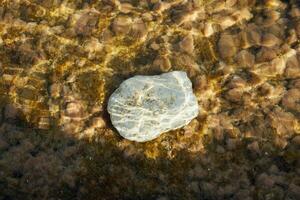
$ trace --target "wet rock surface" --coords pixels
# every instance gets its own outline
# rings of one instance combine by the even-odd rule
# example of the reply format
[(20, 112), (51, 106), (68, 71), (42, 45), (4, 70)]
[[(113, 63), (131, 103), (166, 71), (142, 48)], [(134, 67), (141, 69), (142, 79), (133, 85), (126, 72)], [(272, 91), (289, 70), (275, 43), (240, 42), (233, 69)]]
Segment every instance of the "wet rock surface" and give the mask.
[(109, 98), (108, 104), (107, 108), (113, 125), (124, 138), (140, 142), (152, 140), (158, 137), (161, 133), (179, 128), (187, 124), (198, 115), (198, 103), (192, 89), (192, 84), (185, 72), (179, 71), (176, 71), (154, 76), (135, 76), (124, 81)]

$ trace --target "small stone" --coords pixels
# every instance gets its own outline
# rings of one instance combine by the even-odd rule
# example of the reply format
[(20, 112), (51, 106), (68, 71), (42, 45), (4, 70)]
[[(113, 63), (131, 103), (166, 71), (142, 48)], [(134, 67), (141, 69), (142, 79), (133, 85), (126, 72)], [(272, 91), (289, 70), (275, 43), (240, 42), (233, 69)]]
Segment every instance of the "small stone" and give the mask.
[(66, 110), (66, 114), (67, 116), (75, 118), (80, 117), (82, 116), (83, 108), (83, 107), (80, 103), (76, 102), (71, 102), (67, 104)]
[(189, 54), (192, 54), (194, 50), (194, 42), (193, 37), (190, 33), (189, 35), (185, 36), (181, 42), (180, 41), (179, 46), (181, 50), (181, 51), (185, 52)]
[(209, 37), (214, 34), (213, 24), (208, 22), (206, 24), (205, 22), (203, 33), (205, 37)]
[(286, 77), (289, 78), (299, 78), (300, 76), (300, 64), (298, 58), (297, 60), (297, 56), (294, 56), (290, 57), (287, 61), (285, 71), (285, 73), (284, 71)]
[(4, 115), (6, 119), (15, 119), (17, 117), (18, 111), (16, 107), (10, 104), (9, 104), (5, 106)]
[(225, 149), (220, 145), (219, 144), (216, 148), (216, 152), (221, 154), (225, 153)]
[(103, 118), (101, 117), (96, 117), (92, 119), (91, 126), (94, 128), (104, 128), (106, 124)]
[(276, 45), (280, 43), (280, 41), (276, 36), (271, 33), (267, 33), (263, 35), (262, 38), (262, 46), (269, 47), (275, 46)]
[(131, 4), (127, 3), (123, 3), (121, 4), (120, 5), (120, 10), (121, 12), (126, 14), (132, 12), (130, 11), (134, 10), (134, 8)]
[(114, 32), (114, 33), (118, 35), (123, 34), (127, 34), (130, 30), (130, 28), (132, 21), (131, 19), (127, 17), (121, 16), (122, 17), (118, 17), (115, 19), (114, 20), (112, 24), (112, 29)]
[(51, 97), (56, 98), (58, 98), (60, 96), (61, 90), (61, 86), (59, 84), (55, 83), (51, 85), (50, 88), (50, 93)]
[(275, 59), (277, 55), (276, 53), (273, 49), (267, 48), (262, 48), (257, 52), (256, 57), (256, 61), (259, 62), (268, 62), (274, 59), (274, 57)]
[(146, 36), (147, 32), (147, 28), (144, 22), (141, 19), (135, 20), (131, 27), (131, 33), (130, 31), (131, 37), (136, 38), (142, 38)]
[(236, 59), (238, 63), (241, 67), (252, 67), (254, 65), (255, 61), (255, 56), (248, 51), (246, 50), (242, 50), (242, 51), (238, 53)]
[(218, 43), (218, 50), (220, 54), (220, 55), (223, 59), (227, 59), (227, 58), (231, 57), (236, 54), (237, 48), (235, 43), (234, 38), (232, 35), (228, 34), (222, 34), (222, 35)]
[(285, 109), (292, 110), (298, 112), (300, 112), (300, 106), (299, 102), (300, 96), (300, 89), (293, 89), (295, 88), (288, 90), (284, 96), (282, 100), (282, 104)]
[(192, 182), (191, 182), (189, 186), (192, 191), (196, 193), (199, 193), (200, 191), (199, 187), (198, 182), (194, 181)]
[(153, 16), (149, 13), (146, 13), (142, 14), (142, 19), (147, 22), (152, 21), (153, 20)]
[(238, 139), (233, 139), (229, 138), (226, 142), (226, 146), (228, 150), (233, 150), (237, 148), (239, 142)]
[(300, 146), (300, 135), (296, 136), (292, 139), (292, 142)]
[(98, 17), (96, 13), (92, 12), (88, 12), (83, 14), (82, 14), (76, 23), (75, 28), (75, 33), (79, 35), (88, 36), (90, 36), (94, 29), (96, 29), (96, 28), (98, 21)]
[(135, 141), (142, 142), (152, 140), (158, 137), (161, 133), (182, 127), (187, 124), (198, 115), (198, 103), (192, 89), (192, 84), (185, 72), (178, 71), (171, 72), (153, 76), (136, 76), (124, 81), (116, 91), (110, 96), (108, 103), (108, 110), (113, 125), (124, 138)]
[(260, 186), (268, 188), (271, 188), (275, 183), (275, 182), (272, 177), (266, 174), (267, 173), (264, 173), (260, 174), (257, 178), (257, 184), (256, 182), (257, 186), (259, 186), (260, 188)]
[(289, 185), (289, 192), (291, 195), (292, 196), (296, 198), (294, 199), (299, 199), (300, 197), (300, 186), (297, 185), (292, 183), (292, 184)]
[(260, 153), (260, 150), (259, 145), (257, 141), (255, 141), (253, 142), (247, 146), (247, 150), (248, 149), (252, 152), (256, 153)]
[(226, 94), (226, 99), (232, 102), (236, 102), (236, 103), (241, 101), (242, 99), (243, 91), (238, 88), (233, 88), (235, 89), (230, 89)]
[(165, 56), (157, 56), (154, 61), (153, 64), (154, 67), (156, 67), (161, 71), (165, 72), (171, 69), (172, 65), (171, 67), (171, 63), (169, 59)]

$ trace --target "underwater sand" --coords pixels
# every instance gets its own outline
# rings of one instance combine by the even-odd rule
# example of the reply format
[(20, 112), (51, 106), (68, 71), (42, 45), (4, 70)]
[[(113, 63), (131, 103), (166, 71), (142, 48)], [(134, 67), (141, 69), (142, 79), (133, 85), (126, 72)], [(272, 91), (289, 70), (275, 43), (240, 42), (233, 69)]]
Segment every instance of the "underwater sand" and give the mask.
[[(0, 200), (29, 199), (73, 199), (134, 200), (138, 199), (173, 200), (196, 199), (200, 200), (231, 199), (252, 200), (278, 199), (293, 200), (300, 199), (300, 3), (296, 0), (169, 0), (163, 1), (151, 0), (0, 0)], [(131, 142), (122, 138), (112, 126), (106, 108), (108, 98), (123, 80), (138, 74), (151, 75), (177, 70), (186, 71), (193, 84), (193, 89), (199, 103), (200, 113), (192, 122), (183, 128), (165, 133), (155, 140), (144, 143)]]

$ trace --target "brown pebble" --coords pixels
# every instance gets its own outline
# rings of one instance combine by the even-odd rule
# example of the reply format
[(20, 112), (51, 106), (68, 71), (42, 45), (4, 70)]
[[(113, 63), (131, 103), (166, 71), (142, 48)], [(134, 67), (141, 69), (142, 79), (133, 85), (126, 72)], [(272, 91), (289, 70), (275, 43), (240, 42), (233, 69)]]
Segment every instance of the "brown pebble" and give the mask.
[(248, 149), (252, 152), (256, 153), (260, 153), (260, 150), (259, 145), (257, 141), (256, 141), (252, 142), (252, 143), (247, 145), (247, 149)]
[(140, 19), (136, 20), (135, 21), (132, 25), (130, 35), (131, 33), (131, 37), (136, 38), (140, 38), (144, 37), (147, 33), (147, 28), (144, 22)]
[(286, 147), (288, 143), (286, 139), (281, 137), (275, 137), (275, 141), (274, 139), (275, 146), (281, 149), (284, 149)]
[(237, 54), (236, 59), (237, 63), (241, 66), (239, 67), (245, 67), (249, 68), (253, 66), (255, 62), (255, 56), (247, 50), (243, 50), (241, 51)]
[(153, 64), (154, 67), (158, 67), (159, 70), (165, 72), (167, 72), (172, 67), (171, 64), (170, 60), (165, 56), (160, 56), (160, 55), (156, 57), (153, 63)]
[(258, 27), (252, 24), (251, 23), (247, 29), (247, 38), (251, 45), (251, 46), (253, 45), (257, 45), (261, 44), (262, 34), (261, 36), (260, 29)]
[(289, 45), (293, 44), (293, 43), (297, 42), (298, 38), (297, 40), (297, 35), (295, 30), (294, 29), (290, 29), (292, 30), (289, 30), (289, 34), (287, 39), (286, 40)]
[(60, 96), (61, 90), (61, 86), (59, 84), (55, 83), (51, 85), (50, 88), (50, 93), (51, 97), (56, 98), (58, 98)]
[(293, 4), (291, 11), (289, 13), (290, 16), (294, 18), (300, 17), (300, 8), (294, 5)]
[(185, 36), (179, 44), (179, 46), (181, 50), (182, 51), (187, 53), (192, 54), (194, 50), (194, 42), (193, 37), (190, 33), (189, 35)]
[(4, 113), (4, 117), (7, 119), (16, 119), (16, 118), (18, 114), (18, 110), (14, 105), (10, 104), (9, 104), (5, 106)]
[(240, 102), (242, 99), (243, 91), (238, 88), (233, 88), (235, 89), (230, 89), (230, 90), (226, 92), (225, 97), (228, 100), (232, 102)]
[(273, 178), (265, 173), (260, 174), (257, 178), (256, 181), (257, 186), (259, 187), (263, 186), (262, 187), (268, 188), (272, 187), (275, 183), (276, 182), (272, 179)]
[(213, 134), (214, 138), (218, 141), (222, 141), (224, 138), (224, 134), (222, 129), (220, 128), (222, 127), (217, 127), (213, 129)]
[(294, 197), (296, 198), (294, 199), (300, 199), (300, 186), (293, 183), (289, 185), (288, 193), (289, 193)]
[(50, 119), (47, 117), (43, 117), (39, 119), (38, 126), (39, 129), (45, 129), (46, 130), (50, 128)]
[(296, 136), (292, 139), (292, 141), (293, 143), (299, 145), (300, 147), (300, 135)]
[(227, 139), (226, 143), (226, 147), (228, 150), (232, 150), (236, 149), (239, 143), (239, 140), (238, 139), (234, 139), (230, 138), (228, 139)]
[[(278, 108), (276, 108), (268, 113), (268, 118), (270, 122), (269, 122), (271, 126), (272, 127), (277, 130), (277, 134), (283, 136), (288, 136), (292, 134), (294, 130), (295, 122), (296, 119), (292, 113), (284, 111), (283, 109), (276, 107)], [(284, 148), (287, 144), (285, 140), (286, 139), (280, 138), (279, 137), (273, 142), (279, 147)]]
[(147, 22), (152, 21), (153, 20), (153, 16), (149, 13), (146, 13), (142, 14), (142, 19)]
[(294, 56), (290, 57), (287, 61), (285, 70), (284, 75), (288, 78), (299, 78), (300, 76), (300, 64), (298, 58), (297, 60), (297, 56)]
[(87, 36), (91, 35), (94, 29), (96, 29), (97, 24), (98, 20), (98, 18), (97, 14), (92, 12), (87, 12), (89, 13), (84, 13), (78, 20), (75, 27), (75, 33), (81, 35)]
[(204, 90), (208, 88), (208, 81), (206, 76), (204, 75), (199, 75), (201, 76), (197, 76), (195, 82), (195, 89), (198, 91)]
[(94, 128), (104, 128), (106, 125), (106, 123), (102, 117), (94, 117), (91, 122), (91, 126)]
[(214, 34), (213, 24), (209, 22), (208, 22), (204, 24), (204, 28), (203, 33), (205, 37), (209, 37)]
[(125, 13), (125, 14), (129, 13), (134, 10), (134, 7), (129, 3), (124, 3), (120, 4), (120, 11), (121, 13)]
[(76, 118), (77, 117), (81, 117), (82, 115), (83, 110), (83, 106), (80, 103), (76, 102), (71, 102), (67, 104), (66, 109), (66, 115), (70, 117)]
[(237, 48), (234, 39), (233, 35), (227, 34), (222, 34), (220, 39), (218, 43), (218, 51), (221, 57), (221, 58), (226, 59), (235, 55), (237, 50)]
[(300, 21), (296, 22), (295, 26), (295, 30), (298, 37), (299, 39), (300, 37)]
[(118, 35), (122, 34), (126, 34), (129, 33), (130, 29), (131, 22), (132, 24), (131, 18), (123, 16), (118, 16), (120, 17), (115, 18), (112, 24), (112, 29), (114, 33)]
[(276, 53), (273, 49), (262, 47), (264, 48), (262, 48), (257, 52), (256, 57), (256, 61), (259, 62), (268, 62), (276, 58), (277, 54)]
[(277, 45), (281, 44), (280, 43), (280, 40), (274, 35), (271, 33), (265, 33), (267, 34), (263, 34), (262, 39), (261, 45), (267, 47), (271, 47)]
[(216, 148), (216, 152), (221, 154), (225, 153), (225, 149), (221, 146), (219, 144)]
[(300, 89), (291, 89), (287, 91), (282, 100), (282, 104), (286, 109), (295, 111), (300, 112)]

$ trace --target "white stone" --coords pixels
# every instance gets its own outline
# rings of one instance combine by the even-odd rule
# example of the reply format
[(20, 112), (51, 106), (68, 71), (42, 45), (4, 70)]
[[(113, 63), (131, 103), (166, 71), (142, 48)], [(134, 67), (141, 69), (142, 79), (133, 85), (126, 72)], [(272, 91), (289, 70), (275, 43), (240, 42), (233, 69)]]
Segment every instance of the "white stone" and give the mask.
[(138, 75), (124, 81), (115, 91), (110, 97), (108, 103), (108, 110), (113, 125), (124, 138), (135, 141), (142, 142), (148, 141), (156, 138), (162, 133), (171, 130), (179, 128), (187, 124), (198, 115), (199, 110), (197, 100), (192, 90), (192, 84), (185, 72), (178, 71), (171, 72), (153, 76), (144, 76)]

